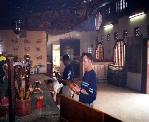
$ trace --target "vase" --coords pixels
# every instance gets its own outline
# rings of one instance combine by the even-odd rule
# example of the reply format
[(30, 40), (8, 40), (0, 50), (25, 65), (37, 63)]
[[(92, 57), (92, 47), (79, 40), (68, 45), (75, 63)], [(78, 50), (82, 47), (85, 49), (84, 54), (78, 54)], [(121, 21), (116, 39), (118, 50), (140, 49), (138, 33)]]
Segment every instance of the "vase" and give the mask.
[(30, 99), (22, 100), (18, 100), (17, 98), (16, 103), (16, 115), (19, 116), (23, 116), (31, 114), (32, 110), (31, 104), (31, 100)]

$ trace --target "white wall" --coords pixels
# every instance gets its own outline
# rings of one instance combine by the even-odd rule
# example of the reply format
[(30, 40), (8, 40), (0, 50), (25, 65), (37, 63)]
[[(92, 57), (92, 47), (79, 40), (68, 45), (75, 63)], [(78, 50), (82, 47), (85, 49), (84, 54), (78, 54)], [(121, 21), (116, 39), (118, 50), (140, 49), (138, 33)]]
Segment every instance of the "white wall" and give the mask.
[(93, 48), (95, 48), (96, 35), (96, 31), (88, 32), (83, 32), (73, 31), (71, 32), (59, 35), (50, 35), (49, 33), (48, 38), (48, 44), (47, 42), (48, 50), (48, 55), (51, 55), (51, 44), (58, 44), (60, 43), (60, 39), (67, 39), (72, 38), (81, 40), (80, 41), (80, 54), (81, 56), (82, 52), (87, 52), (88, 47), (90, 47), (92, 43), (94, 46)]

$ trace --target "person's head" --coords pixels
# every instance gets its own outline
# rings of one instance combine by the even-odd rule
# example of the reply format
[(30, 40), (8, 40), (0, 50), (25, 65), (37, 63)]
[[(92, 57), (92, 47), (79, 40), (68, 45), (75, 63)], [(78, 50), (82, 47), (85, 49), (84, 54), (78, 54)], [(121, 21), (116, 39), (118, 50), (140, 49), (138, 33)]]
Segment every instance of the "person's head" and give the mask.
[(82, 59), (83, 65), (86, 71), (90, 70), (91, 68), (92, 70), (92, 64), (93, 58), (91, 54), (89, 53), (83, 53), (82, 55)]
[(70, 62), (70, 58), (68, 54), (65, 54), (63, 57), (63, 62), (65, 66), (69, 64)]

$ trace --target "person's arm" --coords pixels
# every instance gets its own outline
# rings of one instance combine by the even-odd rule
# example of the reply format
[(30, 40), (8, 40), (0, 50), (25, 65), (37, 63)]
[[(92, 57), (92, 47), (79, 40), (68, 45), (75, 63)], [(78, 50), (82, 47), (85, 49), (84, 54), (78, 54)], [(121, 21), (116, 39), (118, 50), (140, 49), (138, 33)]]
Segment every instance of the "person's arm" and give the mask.
[(69, 85), (71, 86), (70, 87), (76, 94), (80, 94), (80, 92), (84, 94), (89, 95), (86, 90), (81, 88), (77, 85), (73, 83)]
[(89, 94), (85, 89), (80, 89), (80, 92), (86, 95), (90, 95)]
[(69, 65), (69, 67), (67, 71), (67, 80), (70, 80), (72, 83), (74, 80), (74, 71), (72, 65)]
[(69, 71), (68, 69), (67, 76), (67, 80), (72, 80), (73, 75), (72, 77), (73, 73), (71, 69)]

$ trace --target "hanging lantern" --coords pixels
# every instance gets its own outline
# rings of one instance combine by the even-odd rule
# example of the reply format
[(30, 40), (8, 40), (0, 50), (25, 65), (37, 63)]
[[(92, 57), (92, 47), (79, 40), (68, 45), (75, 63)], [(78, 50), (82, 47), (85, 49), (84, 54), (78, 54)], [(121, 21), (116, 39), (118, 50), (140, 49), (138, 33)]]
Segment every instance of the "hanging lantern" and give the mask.
[(99, 11), (96, 15), (95, 20), (95, 24), (96, 30), (99, 30), (102, 23), (102, 16)]
[(15, 21), (15, 26), (14, 30), (15, 34), (19, 34), (21, 31), (22, 21), (23, 20), (19, 19)]

